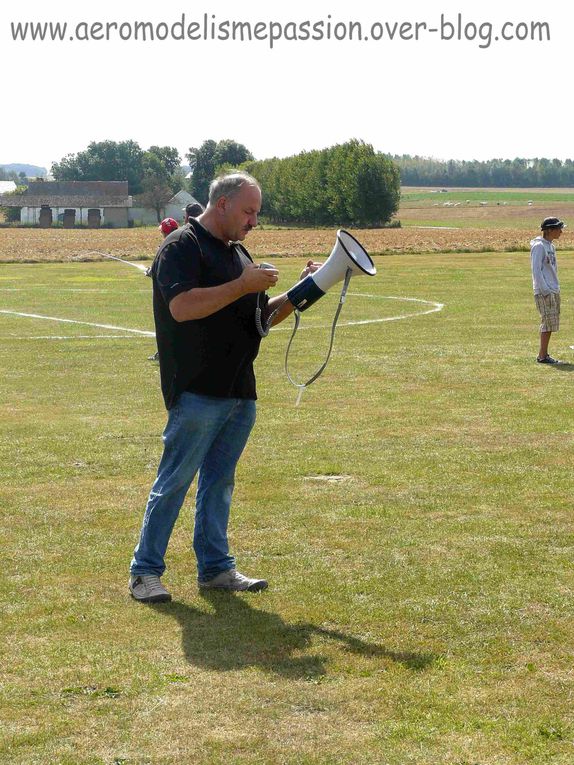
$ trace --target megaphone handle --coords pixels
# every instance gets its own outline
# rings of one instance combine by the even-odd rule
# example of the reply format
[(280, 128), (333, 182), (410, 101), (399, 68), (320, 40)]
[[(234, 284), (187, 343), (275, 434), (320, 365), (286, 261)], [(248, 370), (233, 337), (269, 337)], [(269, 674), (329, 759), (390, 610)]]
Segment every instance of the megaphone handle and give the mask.
[(326, 367), (333, 349), (335, 333), (337, 324), (345, 299), (352, 274), (352, 270), (348, 268), (346, 274), (337, 309), (332, 325), (330, 339), (330, 343), (326, 359), (321, 366), (310, 379), (303, 383), (299, 383), (295, 382), (289, 372), (288, 365), (288, 360), (290, 351), (294, 338), (299, 326), (301, 313), (296, 308), (294, 312), (295, 318), (294, 327), (287, 348), (285, 359), (285, 373), (290, 383), (299, 389), (299, 393), (296, 404), (298, 406), (305, 388), (312, 384), (323, 372)]

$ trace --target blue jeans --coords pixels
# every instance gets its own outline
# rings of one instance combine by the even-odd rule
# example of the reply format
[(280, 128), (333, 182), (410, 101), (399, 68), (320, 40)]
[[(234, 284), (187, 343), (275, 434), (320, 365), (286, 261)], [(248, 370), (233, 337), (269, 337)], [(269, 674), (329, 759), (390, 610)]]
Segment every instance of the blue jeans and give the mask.
[(184, 392), (169, 412), (167, 425), (163, 434), (164, 449), (157, 475), (149, 496), (139, 540), (130, 569), (133, 575), (155, 574), (161, 576), (165, 570), (164, 557), (172, 531), (190, 485), (199, 469), (193, 545), (197, 560), (199, 581), (205, 581), (235, 566), (235, 560), (229, 553), (227, 530), (234, 481), (235, 469), (255, 421), (255, 404), (253, 400), (210, 397)]

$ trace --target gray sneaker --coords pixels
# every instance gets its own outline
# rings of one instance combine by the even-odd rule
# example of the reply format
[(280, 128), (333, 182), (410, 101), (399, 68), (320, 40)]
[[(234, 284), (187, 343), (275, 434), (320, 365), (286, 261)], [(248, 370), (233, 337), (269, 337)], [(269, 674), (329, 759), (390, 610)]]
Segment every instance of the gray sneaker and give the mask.
[(129, 589), (130, 593), (135, 600), (145, 603), (154, 603), (169, 602), (172, 598), (169, 592), (162, 586), (159, 576), (155, 575), (131, 575), (129, 582)]
[(234, 567), (205, 582), (199, 581), (198, 584), (200, 590), (216, 590), (239, 591), (247, 591), (254, 592), (263, 590), (268, 587), (268, 582), (263, 579), (249, 578), (238, 572)]

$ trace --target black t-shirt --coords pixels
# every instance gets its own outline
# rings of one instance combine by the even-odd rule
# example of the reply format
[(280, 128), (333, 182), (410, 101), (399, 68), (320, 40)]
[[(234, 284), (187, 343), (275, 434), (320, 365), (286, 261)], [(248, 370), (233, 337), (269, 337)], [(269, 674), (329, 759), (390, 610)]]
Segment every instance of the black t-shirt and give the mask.
[[(153, 306), (160, 365), (161, 387), (167, 409), (172, 407), (181, 393), (187, 391), (215, 397), (257, 399), (253, 362), (258, 353), (261, 339), (255, 324), (257, 293), (248, 294), (207, 317), (183, 322), (176, 322), (169, 310), (169, 302), (179, 294), (192, 289), (218, 286), (238, 278), (251, 259), (245, 248), (238, 244), (228, 246), (208, 232), (197, 220), (191, 219), (188, 225), (173, 232), (164, 240), (154, 260), (151, 271), (153, 282)], [(262, 296), (261, 307), (266, 309), (268, 298)]]

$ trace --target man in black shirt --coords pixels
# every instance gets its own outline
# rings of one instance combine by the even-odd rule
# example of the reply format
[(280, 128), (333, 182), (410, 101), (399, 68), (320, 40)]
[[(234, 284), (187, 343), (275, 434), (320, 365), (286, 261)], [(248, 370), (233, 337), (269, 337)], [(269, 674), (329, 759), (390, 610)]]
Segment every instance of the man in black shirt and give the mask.
[[(258, 591), (267, 588), (266, 580), (249, 578), (238, 572), (228, 547), (227, 530), (235, 469), (255, 420), (256, 389), (253, 362), (258, 353), (261, 338), (255, 324), (256, 297), (277, 283), (278, 271), (273, 268), (259, 269), (240, 243), (256, 224), (261, 205), (261, 192), (257, 181), (245, 173), (234, 172), (215, 179), (211, 184), (208, 207), (202, 215), (167, 236), (152, 265), (154, 315), (160, 363), (161, 387), (169, 417), (163, 436), (164, 450), (156, 479), (150, 492), (139, 541), (131, 564), (129, 588), (133, 598), (142, 602), (160, 602), (172, 599), (159, 580), (165, 570), (164, 557), (173, 527), (190, 485), (198, 471), (194, 539), (199, 589), (213, 589)], [(291, 303), (282, 295), (262, 302), (267, 317), (278, 307), (273, 323), (280, 322), (294, 310)], [(320, 265), (309, 261), (302, 278)]]

